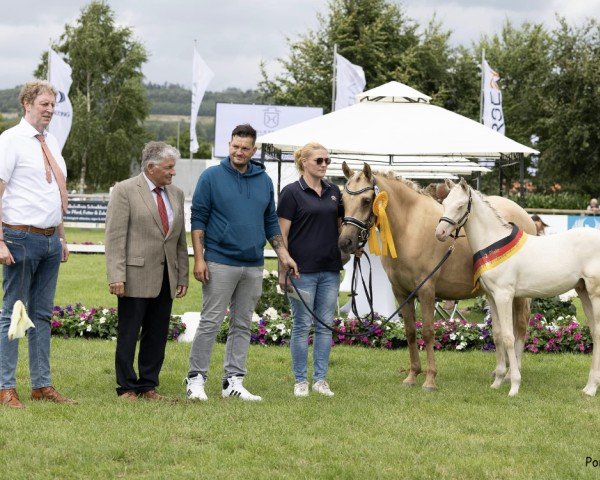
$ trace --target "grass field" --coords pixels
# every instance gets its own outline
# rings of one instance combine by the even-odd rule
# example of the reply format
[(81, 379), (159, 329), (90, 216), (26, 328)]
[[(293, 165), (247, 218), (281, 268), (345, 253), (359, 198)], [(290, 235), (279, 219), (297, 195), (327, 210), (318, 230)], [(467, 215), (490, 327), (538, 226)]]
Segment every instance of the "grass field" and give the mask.
[[(495, 356), (480, 352), (436, 352), (439, 391), (431, 394), (401, 386), (408, 363), (408, 352), (336, 346), (332, 351), (329, 380), (336, 397), (326, 398), (313, 395), (303, 399), (293, 398), (289, 348), (251, 346), (246, 387), (265, 398), (260, 404), (220, 399), (220, 378), (224, 346), (216, 344), (207, 388), (209, 403), (185, 402), (182, 380), (187, 370), (190, 345), (169, 342), (159, 391), (179, 400), (171, 405), (148, 402), (124, 403), (115, 398), (114, 341), (52, 338), (53, 383), (61, 392), (79, 400), (80, 404), (72, 407), (28, 401), (27, 342), (21, 342), (17, 388), (28, 409), (21, 412), (0, 407), (0, 478), (29, 479), (94, 479), (117, 478), (152, 479), (242, 478), (419, 479), (573, 479), (600, 478), (600, 469), (585, 465), (587, 456), (600, 461), (600, 398), (586, 398), (579, 392), (586, 383), (591, 357), (584, 355), (524, 354), (521, 391), (516, 398), (508, 398), (508, 385), (497, 391), (489, 388)], [(55, 304), (64, 305), (80, 301), (87, 306), (116, 306), (116, 299), (108, 294), (103, 256), (74, 254), (61, 268)], [(198, 282), (191, 280), (189, 295), (174, 302), (174, 313), (200, 309), (201, 293)], [(69, 241), (94, 241), (89, 232), (68, 231)]]
[[(0, 408), (0, 463), (6, 478), (100, 479), (109, 478), (160, 479), (232, 478), (430, 479), (598, 479), (599, 469), (585, 466), (586, 457), (599, 458), (600, 398), (584, 398), (580, 392), (586, 381), (590, 357), (581, 355), (524, 355), (522, 388), (517, 398), (507, 398), (508, 386), (498, 391), (489, 388), (495, 355), (478, 352), (437, 352), (439, 392), (430, 394), (401, 386), (404, 375), (400, 370), (408, 365), (407, 351), (370, 350), (357, 347), (334, 347), (328, 380), (336, 394), (332, 399), (314, 395), (301, 399), (293, 398), (289, 348), (251, 346), (247, 387), (265, 398), (260, 404), (219, 398), (223, 345), (216, 345), (208, 385), (208, 403), (186, 403), (181, 379), (186, 372), (189, 344), (169, 343), (159, 391), (180, 400), (174, 405), (139, 401), (135, 404), (118, 401), (114, 393), (114, 342), (52, 339), (54, 384), (63, 392), (79, 400), (80, 404), (72, 407), (27, 401), (24, 412)], [(22, 399), (29, 393), (25, 343), (21, 345), (18, 384)]]

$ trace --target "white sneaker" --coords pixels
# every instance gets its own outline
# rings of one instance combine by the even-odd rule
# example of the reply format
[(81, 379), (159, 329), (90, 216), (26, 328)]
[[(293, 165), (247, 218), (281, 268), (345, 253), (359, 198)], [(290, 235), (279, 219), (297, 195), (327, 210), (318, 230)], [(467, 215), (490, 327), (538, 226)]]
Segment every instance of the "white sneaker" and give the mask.
[(194, 377), (190, 378), (185, 378), (184, 382), (187, 386), (186, 394), (189, 400), (196, 400), (207, 401), (208, 399), (207, 394), (206, 396), (204, 385), (205, 385), (205, 381), (204, 377), (200, 374), (199, 374)]
[(313, 391), (321, 394), (322, 395), (330, 397), (334, 396), (334, 392), (331, 391), (327, 381), (323, 380), (319, 380), (313, 384), (312, 389)]
[(297, 397), (307, 397), (309, 394), (309, 385), (307, 381), (301, 381), (303, 382), (299, 382), (295, 383), (294, 388), (294, 395)]
[(238, 397), (243, 400), (252, 401), (261, 401), (262, 399), (260, 396), (254, 395), (249, 392), (243, 385), (243, 376), (232, 376), (225, 380), (224, 385), (222, 392), (222, 398), (234, 397)]

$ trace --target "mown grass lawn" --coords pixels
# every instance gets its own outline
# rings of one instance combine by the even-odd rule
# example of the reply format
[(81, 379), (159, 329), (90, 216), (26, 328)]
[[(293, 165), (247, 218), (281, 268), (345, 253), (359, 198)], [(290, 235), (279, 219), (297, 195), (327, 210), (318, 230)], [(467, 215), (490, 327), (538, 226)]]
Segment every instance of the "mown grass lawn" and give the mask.
[[(124, 403), (114, 396), (114, 342), (52, 339), (54, 383), (61, 391), (81, 401), (76, 407), (26, 401), (24, 412), (0, 408), (0, 460), (5, 478), (25, 479), (46, 478), (68, 479), (132, 478), (139, 479), (192, 478), (296, 478), (525, 479), (598, 479), (599, 469), (585, 466), (586, 457), (599, 458), (600, 398), (584, 398), (580, 392), (586, 381), (591, 357), (582, 355), (524, 355), (522, 390), (516, 398), (507, 398), (508, 386), (498, 391), (489, 388), (495, 355), (478, 352), (437, 352), (439, 392), (430, 394), (400, 385), (408, 362), (407, 351), (368, 350), (358, 347), (333, 347), (329, 381), (336, 394), (332, 399), (314, 395), (301, 399), (293, 398), (289, 348), (251, 346), (246, 386), (264, 397), (264, 402), (255, 403), (219, 398), (223, 345), (216, 345), (207, 389), (210, 399), (205, 403), (186, 403), (181, 381), (186, 370), (190, 344), (169, 343), (159, 391), (180, 400), (172, 404), (146, 402)], [(24, 399), (28, 392), (26, 343), (22, 343), (18, 377), (19, 392)]]
[[(17, 389), (28, 407), (23, 412), (0, 408), (0, 478), (31, 479), (79, 479), (130, 478), (140, 479), (201, 478), (358, 478), (543, 479), (600, 478), (600, 469), (586, 466), (586, 456), (600, 461), (600, 398), (586, 398), (580, 392), (587, 380), (591, 355), (524, 354), (521, 391), (516, 398), (508, 399), (508, 385), (497, 391), (489, 388), (495, 356), (481, 352), (436, 352), (439, 390), (431, 394), (401, 386), (408, 363), (408, 352), (338, 346), (333, 349), (329, 379), (336, 396), (330, 399), (313, 395), (304, 399), (293, 398), (289, 348), (251, 346), (246, 387), (264, 397), (259, 404), (220, 399), (220, 379), (224, 345), (216, 344), (207, 388), (210, 399), (206, 404), (185, 402), (182, 380), (186, 372), (190, 345), (169, 342), (159, 392), (178, 399), (173, 405), (140, 401), (134, 404), (119, 402), (114, 391), (114, 341), (52, 338), (53, 382), (59, 390), (81, 402), (73, 407), (28, 401), (27, 342), (21, 342)], [(116, 299), (108, 294), (103, 255), (74, 255), (61, 268), (55, 304), (64, 305), (80, 302), (87, 306), (116, 306)], [(202, 299), (199, 284), (191, 279), (189, 295), (174, 302), (174, 313), (199, 310)]]

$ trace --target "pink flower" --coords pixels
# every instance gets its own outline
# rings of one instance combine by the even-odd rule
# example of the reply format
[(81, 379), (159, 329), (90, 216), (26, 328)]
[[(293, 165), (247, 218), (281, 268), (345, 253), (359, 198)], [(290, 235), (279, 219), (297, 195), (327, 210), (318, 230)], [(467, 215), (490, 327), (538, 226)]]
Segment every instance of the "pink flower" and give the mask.
[(582, 352), (586, 351), (585, 350), (585, 345), (582, 343), (581, 342), (578, 346), (579, 350)]
[(573, 337), (575, 341), (580, 341), (582, 337), (581, 333), (577, 332), (578, 333), (575, 333)]

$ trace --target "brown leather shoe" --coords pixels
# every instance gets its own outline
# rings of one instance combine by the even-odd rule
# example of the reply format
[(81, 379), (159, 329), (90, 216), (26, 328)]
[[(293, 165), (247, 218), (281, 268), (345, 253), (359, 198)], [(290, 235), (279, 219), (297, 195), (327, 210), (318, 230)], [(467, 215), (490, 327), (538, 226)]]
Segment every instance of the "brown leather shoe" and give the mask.
[(16, 389), (12, 388), (10, 389), (4, 389), (0, 390), (0, 404), (5, 405), (8, 407), (18, 409), (24, 409), (25, 407), (19, 399)]
[(141, 397), (148, 400), (165, 401), (174, 401), (168, 397), (161, 395), (154, 390), (150, 390), (140, 394)]
[(36, 389), (32, 389), (31, 394), (31, 400), (45, 400), (63, 404), (77, 404), (77, 402), (73, 400), (63, 396), (58, 392), (52, 386), (49, 386)]
[(126, 391), (118, 396), (119, 399), (126, 401), (137, 401), (138, 398), (136, 393), (133, 391)]

